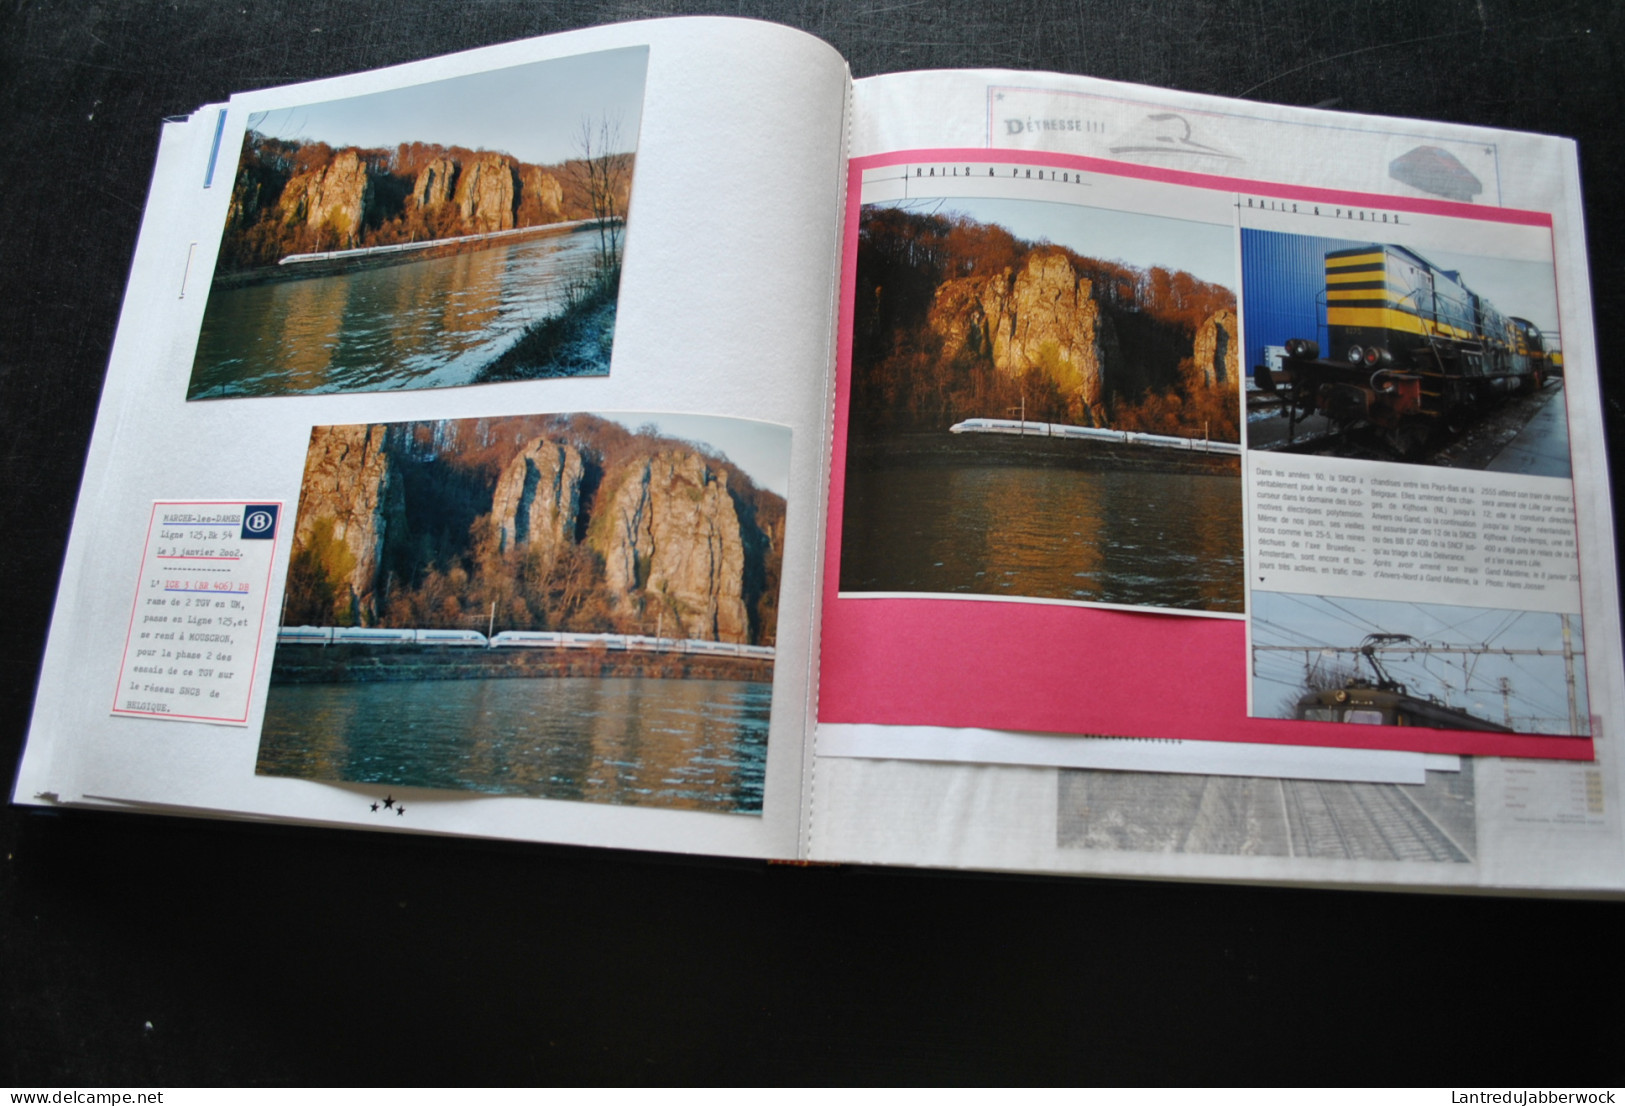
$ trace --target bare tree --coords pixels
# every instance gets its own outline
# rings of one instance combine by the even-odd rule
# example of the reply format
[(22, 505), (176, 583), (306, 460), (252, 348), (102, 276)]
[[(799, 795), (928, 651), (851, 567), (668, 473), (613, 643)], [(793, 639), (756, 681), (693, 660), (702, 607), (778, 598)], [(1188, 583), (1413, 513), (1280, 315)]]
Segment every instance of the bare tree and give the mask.
[(599, 234), (599, 265), (607, 273), (612, 272), (620, 263), (620, 238), (624, 221), (623, 199), (627, 193), (632, 161), (627, 154), (619, 152), (621, 123), (619, 116), (604, 116), (595, 120), (583, 115), (574, 139), (580, 157), (570, 165), (577, 183), (586, 196)]
[(1296, 717), (1298, 705), (1306, 695), (1322, 691), (1336, 690), (1348, 686), (1359, 674), (1358, 665), (1340, 662), (1323, 663), (1318, 657), (1311, 666), (1306, 664), (1301, 689), (1292, 692), (1277, 702), (1275, 717), (1286, 718)]

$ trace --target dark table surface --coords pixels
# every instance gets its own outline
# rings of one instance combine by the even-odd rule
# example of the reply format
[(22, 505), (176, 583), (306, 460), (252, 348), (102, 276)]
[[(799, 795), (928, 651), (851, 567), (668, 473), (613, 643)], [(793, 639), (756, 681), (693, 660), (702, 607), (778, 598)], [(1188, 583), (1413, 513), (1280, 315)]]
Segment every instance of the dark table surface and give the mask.
[[(0, 811), (0, 1083), (16, 1087), (621, 1082), (1422, 1083), (1449, 1087), (1621, 1081), (1623, 905), (851, 869), (801, 869), (623, 853), (10, 807)], [(1579, 139), (1609, 441), (1621, 449), (1625, 368), (1612, 325), (1622, 317), (1621, 213), (1625, 190), (1625, 8), (1603, 0), (1117, 1), (888, 0), (701, 3), (480, 0), (180, 0), (6, 0), (0, 11), (0, 460), (6, 599), (0, 749), (9, 764), (19, 756), (71, 515), (162, 120), (242, 90), (349, 72), (593, 23), (666, 14), (754, 15), (796, 25), (832, 42), (859, 76), (904, 69), (985, 65), (1057, 70), (1252, 99), (1551, 132)]]

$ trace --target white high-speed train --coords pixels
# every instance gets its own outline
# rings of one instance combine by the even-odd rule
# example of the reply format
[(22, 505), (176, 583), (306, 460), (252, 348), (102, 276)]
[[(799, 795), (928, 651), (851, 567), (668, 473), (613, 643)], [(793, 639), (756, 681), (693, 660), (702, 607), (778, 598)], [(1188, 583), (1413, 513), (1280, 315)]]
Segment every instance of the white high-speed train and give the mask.
[(1241, 450), (1238, 444), (1141, 432), (1029, 421), (982, 418), (972, 418), (950, 426), (950, 432), (955, 434), (980, 433), (1087, 440), (1197, 452), (1239, 454)]
[(383, 645), (408, 643), (481, 648), (512, 648), (603, 649), (609, 651), (632, 651), (771, 658), (775, 656), (775, 647), (692, 639), (659, 638), (640, 635), (602, 634), (561, 631), (503, 631), (489, 637), (474, 630), (358, 627), (319, 627), (307, 626), (279, 626), (278, 644), (366, 644)]

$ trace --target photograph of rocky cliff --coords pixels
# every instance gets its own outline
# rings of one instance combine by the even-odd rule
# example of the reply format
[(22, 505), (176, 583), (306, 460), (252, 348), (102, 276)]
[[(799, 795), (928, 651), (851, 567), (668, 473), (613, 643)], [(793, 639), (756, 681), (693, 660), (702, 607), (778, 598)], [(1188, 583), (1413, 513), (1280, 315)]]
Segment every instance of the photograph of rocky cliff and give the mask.
[(258, 764), (260, 775), (760, 814), (783, 555), (790, 431), (777, 425), (697, 416), (571, 414), (318, 427), (312, 432), (294, 531)]
[(865, 205), (858, 240), (841, 566), (842, 593), (981, 595), (1233, 614), (1242, 611), (1242, 531), (1239, 465), (1241, 370), (1232, 227), (1059, 203), (996, 198), (954, 199)]
[(231, 182), (231, 195), (188, 389), (188, 399), (441, 387), (485, 381), (607, 374), (609, 369), (648, 49), (632, 48), (543, 62), (338, 101), (296, 105), (251, 115)]

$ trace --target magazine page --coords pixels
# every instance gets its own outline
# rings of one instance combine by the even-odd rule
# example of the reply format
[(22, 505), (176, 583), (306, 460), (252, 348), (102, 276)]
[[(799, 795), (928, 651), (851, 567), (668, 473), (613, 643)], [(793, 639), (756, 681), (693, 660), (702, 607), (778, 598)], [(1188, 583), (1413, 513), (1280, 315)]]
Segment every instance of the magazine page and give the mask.
[[(931, 73), (857, 84), (818, 715), (835, 740), (817, 762), (814, 856), (952, 864), (1320, 881), (1610, 888), (1622, 880), (1617, 785), (1602, 724), (1618, 694), (1618, 615), (1572, 145), (1553, 139), (1262, 107), (1082, 80), (1001, 73)], [(1163, 758), (1160, 774), (1091, 771), (1067, 734), (1446, 753), (1405, 784), (1289, 769), (1248, 775)], [(1071, 766), (1063, 770), (876, 761), (909, 745), (916, 760)], [(961, 727), (1028, 732), (963, 739)]]
[(209, 811), (368, 827), (742, 855), (797, 855), (824, 463), (847, 71), (827, 45), (781, 27), (735, 20), (677, 20), (606, 27), (235, 98), (167, 128), (77, 514), (17, 798)]

